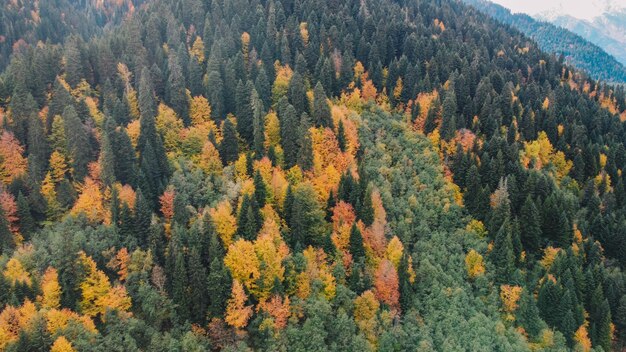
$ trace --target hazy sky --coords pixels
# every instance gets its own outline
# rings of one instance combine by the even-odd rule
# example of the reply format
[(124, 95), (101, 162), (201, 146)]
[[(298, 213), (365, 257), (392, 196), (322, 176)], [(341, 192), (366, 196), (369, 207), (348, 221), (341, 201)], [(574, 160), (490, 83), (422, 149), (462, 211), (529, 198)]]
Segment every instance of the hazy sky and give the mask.
[(626, 8), (626, 0), (490, 0), (511, 9), (514, 12), (523, 12), (531, 15), (547, 11), (552, 11), (556, 10), (560, 13), (567, 14), (577, 18), (590, 19), (601, 14), (605, 11), (610, 10), (611, 7), (616, 8)]

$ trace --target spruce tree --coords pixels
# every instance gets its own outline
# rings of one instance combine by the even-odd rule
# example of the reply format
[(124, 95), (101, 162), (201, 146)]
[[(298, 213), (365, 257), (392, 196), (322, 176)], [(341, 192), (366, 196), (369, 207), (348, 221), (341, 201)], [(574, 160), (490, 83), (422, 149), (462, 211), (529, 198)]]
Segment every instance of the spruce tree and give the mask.
[(226, 306), (227, 301), (230, 296), (230, 288), (232, 284), (232, 279), (229, 271), (225, 266), (220, 258), (214, 258), (211, 263), (207, 283), (207, 295), (209, 299), (208, 310), (208, 317), (212, 318), (221, 317), (223, 316)]
[(284, 153), (285, 168), (289, 169), (297, 163), (299, 151), (299, 140), (298, 135), (299, 121), (296, 110), (292, 105), (288, 104), (284, 109), (279, 110), (281, 133), (281, 141)]
[(324, 88), (320, 82), (318, 82), (315, 87), (314, 90), (313, 110), (312, 114), (313, 120), (315, 126), (328, 127), (332, 127), (332, 120), (330, 108), (327, 102), (327, 97)]
[(36, 224), (34, 219), (32, 215), (30, 205), (26, 197), (20, 191), (17, 198), (17, 213), (19, 220), (20, 229), (20, 233), (23, 235), (25, 240), (28, 240), (32, 234), (36, 231)]
[(303, 171), (310, 171), (313, 167), (313, 148), (311, 134), (309, 127), (310, 127), (307, 114), (302, 114), (299, 130), (300, 137), (297, 161), (298, 164)]
[(301, 116), (304, 112), (309, 113), (309, 103), (307, 95), (306, 96), (307, 90), (304, 81), (304, 79), (300, 73), (294, 72), (288, 86), (288, 94), (289, 102), (293, 105), (296, 110), (297, 116)]
[(222, 128), (223, 138), (219, 146), (219, 151), (222, 162), (225, 166), (232, 162), (236, 161), (239, 156), (239, 148), (238, 137), (237, 132), (234, 125), (228, 117), (222, 124)]
[(508, 218), (506, 219), (495, 236), (495, 240), (493, 250), (490, 255), (496, 271), (496, 277), (495, 279), (497, 283), (501, 284), (509, 282), (515, 270), (515, 259), (511, 235), (511, 225)]
[(254, 197), (255, 197), (258, 204), (259, 208), (263, 208), (265, 206), (267, 197), (267, 191), (265, 183), (261, 175), (259, 170), (257, 170), (254, 176), (254, 182), (255, 190)]
[(169, 74), (166, 89), (166, 94), (169, 104), (182, 120), (185, 126), (189, 126), (191, 121), (189, 115), (189, 102), (187, 98), (185, 76), (177, 55), (173, 54), (170, 56), (168, 65), (169, 69)]
[(356, 225), (357, 224), (353, 224), (350, 232), (349, 241), (349, 251), (352, 256), (353, 260), (357, 262), (365, 259), (365, 249), (363, 243), (363, 238), (360, 231)]
[(535, 255), (540, 247), (540, 241), (541, 231), (540, 222), (541, 220), (539, 212), (531, 196), (528, 195), (520, 211), (520, 227), (522, 238), (521, 236), (522, 243), (528, 254)]
[(346, 151), (346, 140), (344, 124), (342, 119), (340, 119), (338, 124), (337, 135), (338, 144), (341, 151), (344, 152)]
[(443, 104), (442, 113), (441, 136), (447, 140), (453, 138), (456, 131), (456, 118), (457, 108), (456, 97), (453, 90), (449, 90), (446, 94)]
[(264, 110), (263, 103), (257, 94), (256, 89), (252, 88), (252, 92), (251, 103), (253, 114), (253, 122), (252, 120), (253, 128), (253, 147), (256, 159), (260, 159), (264, 156), (265, 152), (265, 121), (263, 112)]
[(134, 232), (137, 237), (137, 245), (143, 246), (147, 243), (150, 236), (151, 229), (152, 215), (152, 211), (150, 205), (148, 201), (143, 195), (142, 191), (138, 190), (136, 195), (135, 208), (135, 228)]
[[(191, 301), (192, 297), (189, 294), (189, 279), (187, 273), (187, 267), (185, 261), (185, 255), (182, 248), (175, 248), (175, 260), (172, 275), (172, 299), (177, 305), (177, 312), (179, 317), (184, 321), (190, 318)], [(193, 307), (194, 309), (199, 307)]]
[(139, 89), (140, 131), (138, 140), (139, 160), (139, 186), (143, 190), (145, 198), (151, 201), (152, 206), (156, 206), (158, 196), (162, 194), (167, 182), (169, 175), (169, 167), (164, 147), (162, 143), (161, 136), (157, 133), (155, 121), (156, 113), (156, 103), (149, 70), (145, 66), (142, 71)]
[(209, 101), (211, 106), (212, 116), (215, 119), (222, 119), (226, 113), (226, 109), (224, 97), (224, 84), (219, 71), (214, 70), (207, 73), (208, 78), (206, 84), (206, 96)]
[(250, 81), (245, 82), (239, 81), (236, 88), (236, 106), (237, 130), (242, 139), (246, 141), (250, 146), (253, 142), (254, 136), (254, 108), (252, 98), (252, 91), (253, 87)]
[(0, 255), (4, 254), (9, 255), (11, 251), (15, 248), (15, 241), (12, 233), (9, 227), (9, 223), (6, 218), (4, 210), (0, 206)]
[(66, 107), (63, 114), (65, 137), (67, 141), (68, 151), (71, 157), (73, 172), (73, 174), (76, 180), (82, 181), (88, 172), (88, 165), (92, 158), (91, 146), (89, 140), (89, 136), (74, 107), (70, 105), (71, 106)]
[(208, 299), (206, 287), (208, 276), (205, 268), (202, 264), (199, 251), (195, 248), (192, 248), (189, 255), (187, 271), (187, 275), (189, 279), (189, 291), (190, 313), (191, 322), (192, 321), (198, 324), (202, 324), (205, 322), (208, 303)]

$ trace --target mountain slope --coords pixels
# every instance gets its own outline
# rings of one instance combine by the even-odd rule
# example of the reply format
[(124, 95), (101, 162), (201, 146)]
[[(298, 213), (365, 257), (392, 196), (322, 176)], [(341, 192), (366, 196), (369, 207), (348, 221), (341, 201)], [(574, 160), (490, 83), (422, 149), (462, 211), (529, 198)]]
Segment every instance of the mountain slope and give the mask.
[[(592, 78), (610, 82), (622, 83), (626, 82), (626, 67), (602, 49), (599, 41), (603, 40), (595, 35), (593, 40), (586, 41), (581, 33), (588, 30), (579, 27), (580, 21), (569, 22), (567, 18), (562, 18), (553, 24), (536, 20), (526, 14), (512, 14), (510, 10), (486, 0), (466, 0), (464, 1), (504, 23), (513, 26), (538, 42), (541, 48), (547, 52), (563, 55), (569, 63), (589, 73)], [(602, 43), (609, 47), (617, 44), (612, 39), (610, 43)], [(619, 59), (623, 58), (621, 51), (612, 51), (620, 54)]]
[(456, 0), (320, 0), (286, 1), (231, 0), (153, 0), (116, 27), (83, 39), (77, 32), (62, 43), (23, 44), (0, 77), (0, 348), (4, 351), (396, 351), (511, 351), (620, 350), (626, 343), (626, 230), (626, 99), (623, 88), (599, 83), (541, 50), (531, 38)]
[(550, 22), (577, 34), (588, 41), (594, 43), (613, 56), (624, 65), (626, 65), (626, 9), (622, 9), (606, 13), (593, 19), (592, 21), (582, 20), (566, 16), (556, 16), (546, 17), (538, 16), (539, 19)]
[(118, 23), (130, 12), (134, 10), (134, 6), (139, 6), (144, 0), (101, 1), (95, 0), (72, 1), (64, 0), (49, 0), (45, 1), (29, 0), (7, 0), (0, 7), (0, 70), (3, 70), (8, 63), (10, 54), (23, 43), (33, 45), (40, 41), (55, 43), (61, 42), (70, 34), (81, 36), (86, 39), (100, 32), (105, 26)]

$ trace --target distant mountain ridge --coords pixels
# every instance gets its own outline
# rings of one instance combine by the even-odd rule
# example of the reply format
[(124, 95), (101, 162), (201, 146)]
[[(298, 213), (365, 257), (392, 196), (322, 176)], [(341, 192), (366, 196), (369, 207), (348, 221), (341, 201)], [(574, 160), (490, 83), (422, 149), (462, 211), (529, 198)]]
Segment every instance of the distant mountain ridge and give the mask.
[(604, 13), (604, 14), (590, 21), (576, 18), (572, 16), (544, 13), (534, 16), (542, 21), (546, 21), (566, 29), (597, 45), (613, 56), (622, 64), (626, 66), (626, 8)]
[[(512, 26), (535, 40), (543, 50), (558, 55), (562, 54), (566, 58), (567, 62), (578, 68), (587, 72), (592, 78), (615, 83), (626, 83), (626, 68), (613, 56), (605, 51), (599, 46), (587, 40), (574, 32), (550, 23), (541, 21), (525, 14), (514, 14), (509, 9), (486, 0), (464, 0), (464, 2), (489, 15), (501, 22)], [(619, 23), (619, 20), (612, 19), (610, 23)]]

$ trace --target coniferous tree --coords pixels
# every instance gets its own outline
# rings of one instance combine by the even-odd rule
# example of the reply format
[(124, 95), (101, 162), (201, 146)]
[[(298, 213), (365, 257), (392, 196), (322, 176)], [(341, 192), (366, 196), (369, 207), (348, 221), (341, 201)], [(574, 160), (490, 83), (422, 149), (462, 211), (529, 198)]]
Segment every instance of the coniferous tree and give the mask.
[(344, 127), (343, 120), (340, 119), (338, 124), (337, 135), (338, 144), (341, 151), (344, 152), (346, 151), (346, 140), (345, 131)]
[(253, 130), (253, 145), (256, 159), (259, 159), (263, 157), (265, 153), (265, 124), (263, 112), (263, 103), (257, 94), (256, 89), (252, 88), (252, 94), (251, 101), (253, 116), (252, 124)]
[(457, 106), (456, 97), (452, 87), (451, 90), (446, 93), (446, 96), (443, 102), (442, 111), (442, 117), (441, 134), (444, 139), (449, 139), (453, 138), (456, 130), (456, 120)]
[(226, 109), (224, 97), (224, 84), (219, 71), (215, 71), (211, 71), (207, 74), (206, 91), (207, 97), (209, 101), (211, 106), (212, 116), (215, 119), (220, 119), (224, 117), (226, 113)]
[(303, 114), (301, 118), (299, 129), (299, 137), (300, 145), (298, 151), (297, 163), (303, 171), (307, 171), (312, 169), (313, 165), (313, 148), (311, 136), (310, 127), (308, 119), (308, 115)]
[(115, 175), (115, 179), (124, 184), (132, 185), (133, 187), (137, 185), (138, 177), (136, 152), (135, 151), (130, 138), (125, 129), (121, 128), (113, 133), (113, 137), (111, 145), (115, 147), (113, 149), (115, 165), (114, 171)]
[(264, 180), (263, 179), (259, 171), (257, 170), (254, 176), (254, 180), (255, 191), (254, 196), (256, 200), (259, 207), (259, 208), (263, 208), (265, 206), (267, 197), (267, 191)]
[(238, 137), (236, 129), (234, 125), (231, 120), (227, 118), (223, 121), (222, 128), (223, 138), (220, 144), (219, 148), (220, 156), (224, 165), (228, 165), (228, 164), (237, 160), (239, 156), (239, 148)]
[(299, 144), (299, 140), (298, 138), (299, 134), (298, 130), (299, 126), (296, 109), (292, 105), (288, 104), (284, 109), (279, 110), (279, 115), (281, 119), (280, 128), (281, 126), (281, 141), (284, 152), (284, 156), (285, 168), (288, 169), (295, 165), (298, 160)]
[(188, 296), (189, 288), (189, 279), (187, 275), (187, 266), (185, 262), (185, 256), (182, 248), (173, 248), (175, 259), (172, 275), (172, 299), (177, 305), (177, 312), (181, 319), (186, 320), (190, 318), (190, 305), (192, 297)]
[(357, 262), (364, 260), (365, 256), (365, 251), (363, 243), (363, 238), (360, 231), (356, 225), (357, 224), (353, 224), (350, 232), (349, 241), (349, 251), (352, 256), (353, 260)]
[(253, 94), (252, 89), (253, 87), (250, 81), (245, 82), (239, 81), (236, 90), (236, 106), (237, 130), (242, 139), (250, 145), (253, 141), (254, 137), (254, 116), (255, 110), (253, 105), (252, 94)]
[(92, 157), (91, 146), (89, 142), (89, 137), (85, 127), (81, 121), (74, 107), (70, 105), (64, 110), (63, 117), (65, 136), (67, 143), (68, 151), (71, 157), (73, 173), (74, 177), (80, 181), (87, 175), (88, 171), (87, 167)]
[(8, 255), (15, 247), (15, 241), (12, 233), (9, 227), (9, 223), (6, 218), (4, 210), (0, 206), (0, 253)]
[(541, 233), (540, 220), (540, 215), (530, 195), (528, 195), (521, 209), (520, 216), (520, 228), (522, 237), (521, 238), (523, 244), (528, 254), (536, 254), (540, 247), (540, 237)]
[(208, 299), (206, 287), (208, 278), (206, 270), (202, 263), (199, 252), (196, 248), (192, 248), (189, 254), (187, 273), (189, 280), (189, 290), (190, 314), (191, 320), (201, 325), (205, 321), (208, 303)]
[(142, 71), (139, 89), (140, 131), (137, 147), (139, 151), (139, 184), (145, 195), (146, 199), (150, 200), (153, 206), (157, 204), (157, 197), (163, 192), (169, 176), (169, 167), (162, 142), (161, 137), (157, 132), (155, 123), (156, 111), (156, 104), (149, 70), (145, 66)]
[(308, 98), (306, 94), (306, 87), (302, 75), (296, 71), (293, 75), (289, 83), (288, 90), (288, 94), (289, 102), (293, 105), (296, 110), (296, 115), (300, 116), (304, 113), (308, 114), (309, 110), (309, 103)]
[(324, 88), (319, 81), (314, 88), (313, 109), (312, 115), (314, 124), (315, 126), (328, 127), (332, 127), (332, 120), (330, 108), (327, 102), (326, 92), (325, 94)]
[(34, 219), (32, 215), (30, 205), (26, 197), (20, 191), (17, 198), (17, 214), (19, 219), (20, 233), (26, 238), (24, 239), (29, 239), (31, 235), (35, 232), (36, 228), (36, 224)]
[(324, 213), (317, 201), (313, 187), (309, 184), (300, 184), (293, 191), (293, 199), (290, 210), (289, 221), (291, 233), (291, 244), (294, 249), (299, 245), (303, 248), (309, 245), (320, 245), (326, 232), (324, 217)]
[(226, 303), (230, 295), (230, 288), (232, 284), (232, 279), (229, 271), (225, 266), (220, 258), (213, 258), (210, 267), (210, 272), (208, 276), (207, 287), (207, 296), (209, 297), (208, 314), (209, 317), (222, 317), (226, 307)]
[(512, 242), (511, 225), (509, 219), (506, 219), (495, 236), (494, 246), (491, 255), (492, 261), (494, 265), (496, 273), (496, 283), (506, 283), (510, 281), (515, 270), (515, 259)]
[(189, 103), (187, 98), (185, 77), (177, 55), (171, 55), (168, 63), (169, 69), (169, 74), (166, 89), (169, 104), (183, 121), (186, 126), (190, 125), (189, 108)]
[(151, 232), (152, 212), (151, 207), (148, 200), (144, 197), (142, 192), (143, 191), (139, 190), (136, 195), (135, 208), (135, 217), (134, 215), (135, 230), (134, 232), (137, 237), (137, 244), (141, 246), (148, 242)]

